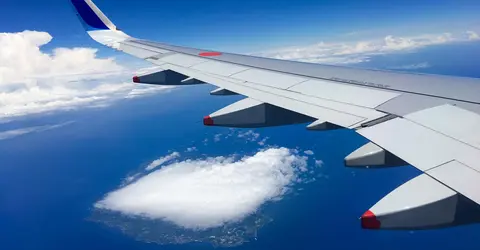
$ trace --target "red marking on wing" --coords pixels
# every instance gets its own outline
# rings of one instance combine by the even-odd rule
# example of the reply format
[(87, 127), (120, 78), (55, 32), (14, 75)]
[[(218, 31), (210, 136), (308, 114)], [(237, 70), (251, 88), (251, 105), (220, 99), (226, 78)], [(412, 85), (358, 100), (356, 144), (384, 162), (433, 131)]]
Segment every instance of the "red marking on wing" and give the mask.
[(198, 54), (200, 55), (199, 56), (209, 57), (214, 56), (219, 56), (223, 54), (219, 52), (202, 52)]

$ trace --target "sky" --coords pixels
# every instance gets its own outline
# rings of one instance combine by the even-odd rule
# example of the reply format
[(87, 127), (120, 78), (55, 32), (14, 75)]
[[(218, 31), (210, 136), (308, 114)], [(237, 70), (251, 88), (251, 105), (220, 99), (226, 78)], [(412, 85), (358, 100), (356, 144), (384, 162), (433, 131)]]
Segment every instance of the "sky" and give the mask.
[[(109, 244), (101, 239), (100, 229), (87, 230), (76, 220), (95, 209), (113, 211), (128, 215), (166, 221), (182, 228), (197, 230), (211, 229), (229, 222), (236, 223), (253, 215), (270, 201), (279, 201), (314, 182), (318, 184), (303, 197), (303, 208), (313, 213), (335, 209), (334, 203), (348, 204), (339, 209), (352, 217), (332, 218), (313, 217), (318, 226), (309, 237), (316, 240), (316, 230), (325, 231), (338, 220), (348, 226), (344, 230), (357, 240), (368, 241), (373, 238), (388, 246), (388, 233), (367, 237), (358, 228), (357, 216), (386, 193), (417, 174), (414, 169), (375, 172), (343, 171), (343, 157), (366, 141), (362, 138), (352, 136), (353, 131), (340, 131), (313, 136), (303, 129), (303, 125), (259, 130), (206, 129), (201, 123), (201, 117), (241, 98), (212, 99), (206, 94), (214, 87), (181, 88), (135, 85), (130, 82), (133, 74), (151, 69), (149, 64), (98, 45), (87, 36), (74, 14), (67, 0), (3, 0), (0, 12), (0, 149), (0, 157), (10, 164), (0, 170), (5, 181), (0, 183), (0, 199), (11, 201), (7, 207), (0, 207), (0, 214), (7, 214), (10, 223), (35, 239), (43, 237), (42, 230), (53, 236), (63, 233), (67, 237), (81, 237), (71, 228), (80, 228), (92, 241), (84, 240), (81, 244)], [(308, 62), (478, 77), (476, 54), (480, 55), (480, 1), (427, 0), (423, 1), (309, 1), (171, 1), (95, 0), (97, 4), (120, 29), (135, 37), (196, 47)], [(42, 229), (36, 222), (60, 209), (57, 204), (81, 214), (66, 214), (65, 231), (55, 225), (64, 223), (51, 221), (51, 228)], [(311, 199), (320, 189), (324, 198), (333, 201), (329, 206), (321, 203), (322, 199)], [(467, 238), (476, 232), (465, 229), (455, 229)], [(367, 185), (354, 189), (370, 180), (384, 188)], [(26, 180), (35, 185), (24, 186), (22, 181), (7, 181), (11, 175), (13, 180)], [(30, 173), (22, 170), (32, 165), (40, 165)], [(283, 208), (299, 209), (286, 201)], [(57, 181), (65, 187), (57, 195)], [(425, 241), (437, 237), (427, 231)], [(1, 190), (18, 190), (18, 193), (1, 193)], [(297, 136), (288, 139), (282, 135), (293, 133)], [(299, 216), (302, 221), (309, 222), (309, 218)], [(399, 239), (411, 236), (399, 233)], [(363, 191), (372, 195), (365, 199)], [(56, 239), (46, 237), (39, 242)], [(352, 179), (356, 174), (365, 178)], [(31, 207), (39, 208), (34, 211), (27, 211)], [(341, 185), (355, 181), (355, 185)], [(0, 232), (9, 228), (0, 226)], [(293, 224), (284, 223), (286, 229)]]
[[(386, 35), (417, 35), (427, 33), (453, 32), (462, 29), (478, 29), (480, 22), (477, 14), (480, 10), (480, 2), (473, 0), (428, 0), (418, 1), (408, 0), (404, 1), (344, 0), (340, 1), (328, 0), (270, 1), (238, 0), (224, 1), (220, 0), (206, 1), (145, 1), (125, 0), (121, 1), (97, 0), (96, 4), (122, 29), (133, 36), (172, 43), (201, 47), (223, 49), (245, 52), (263, 50), (269, 48), (314, 43), (323, 40), (347, 40)], [(83, 31), (66, 0), (47, 0), (43, 1), (27, 0), (3, 0), (0, 12), (0, 30), (4, 32), (18, 32), (26, 29), (49, 32), (55, 39), (51, 46), (95, 46), (82, 33)]]

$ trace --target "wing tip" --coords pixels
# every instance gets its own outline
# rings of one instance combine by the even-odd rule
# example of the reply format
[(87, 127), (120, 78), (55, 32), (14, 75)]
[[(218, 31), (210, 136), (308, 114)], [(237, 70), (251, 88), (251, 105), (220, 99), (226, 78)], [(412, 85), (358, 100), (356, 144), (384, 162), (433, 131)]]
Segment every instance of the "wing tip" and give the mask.
[(99, 8), (90, 0), (70, 0), (71, 3), (80, 21), (84, 27), (87, 31), (100, 30), (117, 30), (117, 28)]

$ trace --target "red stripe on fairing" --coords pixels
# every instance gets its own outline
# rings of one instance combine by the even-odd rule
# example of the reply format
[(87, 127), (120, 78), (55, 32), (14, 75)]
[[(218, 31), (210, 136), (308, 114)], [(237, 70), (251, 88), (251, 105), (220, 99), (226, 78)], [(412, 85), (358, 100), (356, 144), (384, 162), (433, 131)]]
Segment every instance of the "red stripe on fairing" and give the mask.
[(200, 55), (198, 56), (203, 56), (207, 57), (214, 56), (219, 56), (223, 54), (219, 52), (202, 52), (198, 54)]
[(204, 125), (206, 126), (210, 126), (214, 125), (214, 123), (213, 119), (209, 116), (205, 116), (203, 120)]
[(364, 213), (361, 217), (361, 224), (362, 228), (367, 229), (379, 229), (381, 226), (381, 222), (378, 220), (377, 219), (374, 213), (369, 210), (368, 211)]

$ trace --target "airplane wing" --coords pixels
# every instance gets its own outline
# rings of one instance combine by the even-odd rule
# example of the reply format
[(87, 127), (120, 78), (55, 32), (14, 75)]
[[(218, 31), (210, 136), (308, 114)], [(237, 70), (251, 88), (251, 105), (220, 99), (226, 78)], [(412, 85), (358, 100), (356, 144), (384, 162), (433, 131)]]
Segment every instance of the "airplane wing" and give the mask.
[(210, 95), (243, 95), (244, 99), (204, 117), (204, 124), (208, 126), (247, 127), (265, 127), (310, 122), (306, 129), (320, 131), (342, 128), (351, 129), (371, 141), (345, 158), (345, 165), (352, 167), (366, 167), (377, 168), (391, 166), (412, 165), (424, 173), (394, 190), (371, 208), (361, 217), (361, 227), (369, 229), (419, 229), (443, 227), (477, 222), (480, 199), (480, 106), (480, 79), (361, 69), (279, 60), (177, 46), (134, 38), (119, 30), (97, 7), (91, 0), (71, 0), (82, 23), (91, 37), (100, 43), (157, 65), (158, 69), (149, 73), (133, 77), (135, 83), (166, 85), (181, 85), (212, 84), (218, 87)]

